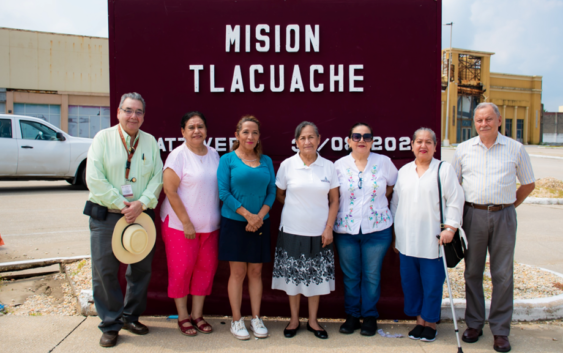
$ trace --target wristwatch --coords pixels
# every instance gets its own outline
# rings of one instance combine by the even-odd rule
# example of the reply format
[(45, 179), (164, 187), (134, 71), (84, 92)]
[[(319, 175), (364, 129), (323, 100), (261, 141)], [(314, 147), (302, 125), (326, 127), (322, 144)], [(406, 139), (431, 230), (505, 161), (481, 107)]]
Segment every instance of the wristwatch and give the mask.
[(455, 231), (451, 228), (448, 227), (448, 228), (443, 229), (451, 232), (455, 234)]
[(149, 208), (145, 205), (145, 204), (141, 202), (142, 206), (142, 210), (145, 211)]

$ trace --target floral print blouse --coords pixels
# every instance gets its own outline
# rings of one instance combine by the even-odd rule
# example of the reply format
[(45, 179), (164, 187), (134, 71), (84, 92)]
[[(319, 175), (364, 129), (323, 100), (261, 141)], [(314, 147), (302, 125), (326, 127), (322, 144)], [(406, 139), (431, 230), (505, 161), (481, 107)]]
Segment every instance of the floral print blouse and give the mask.
[(398, 170), (388, 157), (371, 152), (366, 167), (362, 172), (359, 171), (351, 154), (342, 158), (335, 162), (335, 166), (340, 186), (340, 201), (339, 210), (334, 227), (334, 232), (346, 234), (358, 234), (360, 230), (365, 234), (383, 230), (390, 227), (393, 221), (388, 202), (385, 195), (387, 186), (393, 186), (397, 180)]

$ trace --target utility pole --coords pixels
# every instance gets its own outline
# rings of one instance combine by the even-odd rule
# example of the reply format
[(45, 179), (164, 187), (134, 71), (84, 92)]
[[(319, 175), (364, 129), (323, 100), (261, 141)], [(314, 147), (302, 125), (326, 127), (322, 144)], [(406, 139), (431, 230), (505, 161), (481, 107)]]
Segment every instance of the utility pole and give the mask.
[(446, 122), (445, 137), (442, 145), (446, 147), (450, 145), (449, 136), (449, 113), (450, 109), (449, 105), (450, 97), (450, 74), (452, 59), (452, 38), (453, 22), (445, 24), (445, 26), (450, 26), (450, 42), (448, 62), (447, 61), (448, 66), (447, 87), (447, 93), (446, 116)]

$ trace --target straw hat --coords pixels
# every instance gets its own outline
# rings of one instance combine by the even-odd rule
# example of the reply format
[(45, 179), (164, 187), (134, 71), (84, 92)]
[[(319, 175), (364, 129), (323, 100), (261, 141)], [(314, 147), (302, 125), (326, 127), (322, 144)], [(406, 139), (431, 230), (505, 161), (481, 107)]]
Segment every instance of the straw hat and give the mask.
[(115, 226), (112, 239), (112, 245), (113, 253), (119, 261), (125, 264), (129, 264), (136, 263), (144, 259), (150, 252), (154, 246), (156, 238), (156, 228), (150, 216), (145, 213), (141, 213), (132, 224), (128, 224), (123, 216)]

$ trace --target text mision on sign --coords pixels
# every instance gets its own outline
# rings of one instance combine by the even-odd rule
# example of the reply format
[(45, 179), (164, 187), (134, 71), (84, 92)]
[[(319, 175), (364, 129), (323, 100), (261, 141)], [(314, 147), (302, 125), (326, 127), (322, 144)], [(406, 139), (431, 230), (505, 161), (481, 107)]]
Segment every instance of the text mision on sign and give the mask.
[[(269, 73), (270, 81), (269, 88), (271, 92), (285, 92), (285, 65), (269, 65)], [(225, 52), (240, 52), (241, 36), (240, 25), (226, 25), (225, 46)], [(329, 70), (330, 92), (344, 92), (345, 71), (343, 64), (337, 65), (331, 64)], [(285, 32), (285, 51), (291, 53), (300, 52), (300, 25), (287, 25)], [(270, 52), (270, 37), (264, 34), (270, 33), (270, 26), (266, 24), (260, 24), (255, 27), (255, 51), (260, 52)], [(319, 25), (315, 25), (314, 32), (311, 25), (305, 25), (305, 52), (320, 52), (320, 36)], [(264, 74), (264, 66), (260, 64), (254, 64), (249, 67), (248, 76), (248, 86), (251, 92), (264, 92), (265, 84), (256, 84), (257, 74)], [(363, 87), (356, 87), (357, 81), (363, 81), (363, 76), (357, 75), (356, 71), (364, 68), (364, 64), (348, 65), (348, 92), (363, 92)], [(315, 83), (315, 77), (325, 73), (324, 65), (309, 65), (309, 91), (314, 92), (323, 92), (325, 88), (323, 83)], [(300, 65), (293, 65), (292, 74), (289, 88), (289, 92), (305, 92)], [(240, 65), (235, 65), (231, 83), (230, 92), (245, 92), (245, 85)], [(205, 64), (192, 64), (188, 66), (194, 75), (194, 92), (200, 92), (200, 72), (205, 71)], [(225, 92), (225, 88), (216, 86), (215, 75), (215, 64), (208, 65), (210, 81), (210, 92), (215, 93)], [(281, 52), (281, 42), (280, 37), (281, 25), (274, 25), (274, 49), (276, 53)], [(251, 53), (251, 25), (245, 25), (245, 49), (246, 53)], [(278, 79), (276, 84), (276, 68)]]

